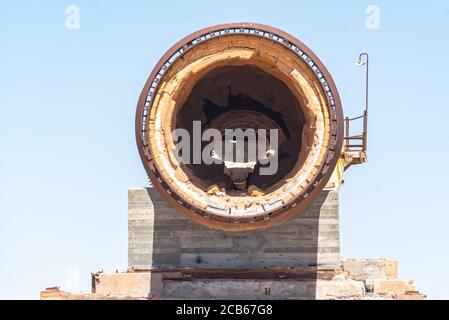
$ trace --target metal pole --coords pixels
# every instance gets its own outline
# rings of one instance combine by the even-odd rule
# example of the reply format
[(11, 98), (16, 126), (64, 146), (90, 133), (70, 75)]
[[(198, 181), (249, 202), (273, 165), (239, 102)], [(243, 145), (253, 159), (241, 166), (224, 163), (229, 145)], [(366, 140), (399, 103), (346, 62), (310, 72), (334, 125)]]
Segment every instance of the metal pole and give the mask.
[(366, 61), (363, 63), (366, 67), (365, 91), (365, 103), (364, 122), (363, 143), (363, 148), (365, 151), (367, 144), (367, 132), (368, 116), (369, 96), (369, 57), (368, 53), (361, 53), (359, 56), (359, 62), (363, 62), (362, 57), (366, 57)]
[[(359, 62), (361, 62), (361, 65), (366, 65), (366, 70), (365, 89), (365, 111), (368, 112), (368, 106), (369, 100), (368, 102), (369, 86), (369, 57), (368, 53), (361, 53), (359, 56)], [(366, 61), (364, 61), (363, 62), (362, 57), (366, 57)]]

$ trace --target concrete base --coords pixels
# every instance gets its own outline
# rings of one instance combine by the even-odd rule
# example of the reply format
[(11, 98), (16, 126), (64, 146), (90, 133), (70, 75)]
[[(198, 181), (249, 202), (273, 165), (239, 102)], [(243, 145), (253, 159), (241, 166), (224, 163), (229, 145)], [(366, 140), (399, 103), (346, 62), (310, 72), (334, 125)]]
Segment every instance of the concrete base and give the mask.
[(187, 219), (166, 204), (160, 195), (152, 188), (129, 189), (129, 267), (127, 272), (105, 274), (101, 271), (92, 273), (92, 294), (73, 294), (62, 291), (57, 288), (48, 288), (41, 292), (41, 300), (154, 299), (426, 299), (424, 295), (415, 290), (413, 280), (397, 280), (397, 262), (392, 260), (340, 260), (338, 208), (338, 192), (325, 191), (303, 212), (289, 222), (262, 231), (252, 232), (229, 233), (208, 229)]
[(154, 188), (140, 188), (128, 190), (129, 218), (129, 230), (128, 265), (130, 269), (163, 270), (192, 269), (254, 269), (278, 267), (315, 267), (319, 269), (340, 269), (339, 223), (338, 210), (338, 191), (323, 191), (306, 210), (290, 221), (264, 230), (248, 232), (230, 233), (209, 229), (191, 221), (169, 206)]
[(364, 295), (365, 289), (363, 282), (348, 280), (344, 281), (308, 280), (299, 281), (297, 280), (195, 280), (193, 281), (166, 281), (164, 291), (160, 298), (179, 299), (214, 299), (259, 299), (292, 299), (299, 300), (320, 299), (361, 297)]
[(73, 294), (61, 291), (57, 288), (49, 288), (41, 293), (41, 299), (46, 300), (54, 299), (65, 300), (120, 299), (389, 299), (408, 300), (425, 299), (425, 296), (417, 291), (412, 280), (398, 280), (396, 272), (397, 262), (390, 260), (364, 260), (345, 260), (340, 270), (316, 271), (314, 278), (309, 268), (301, 269), (278, 269), (248, 270), (238, 273), (210, 270), (191, 270), (191, 272), (135, 271), (106, 274), (100, 271), (92, 274), (92, 294)]

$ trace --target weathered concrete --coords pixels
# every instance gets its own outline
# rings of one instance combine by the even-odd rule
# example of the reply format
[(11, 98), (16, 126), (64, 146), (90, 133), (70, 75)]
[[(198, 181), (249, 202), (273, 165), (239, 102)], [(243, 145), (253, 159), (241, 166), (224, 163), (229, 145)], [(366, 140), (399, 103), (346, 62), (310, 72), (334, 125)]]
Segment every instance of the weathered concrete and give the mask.
[(397, 277), (398, 264), (396, 260), (378, 259), (346, 259), (342, 261), (342, 266), (343, 270), (349, 272), (351, 276), (351, 278), (359, 280), (364, 280), (376, 278), (379, 279), (396, 279)]
[(164, 281), (164, 296), (161, 298), (198, 299), (237, 299), (278, 299), (332, 299), (359, 298), (363, 297), (365, 290), (363, 282), (348, 279), (340, 281), (314, 280), (304, 280), (300, 281), (296, 280), (204, 280), (182, 281)]
[(371, 280), (367, 280), (367, 285), (371, 285), (375, 294), (386, 294), (403, 295), (408, 292), (412, 292), (416, 290), (414, 284), (413, 280), (388, 279), (373, 279)]
[(139, 188), (128, 190), (129, 214), (129, 225), (128, 264), (129, 268), (148, 269), (207, 268), (249, 268), (282, 267), (317, 266), (321, 268), (340, 268), (338, 191), (323, 191), (306, 210), (290, 221), (264, 230), (248, 232), (231, 233), (209, 229), (191, 221), (169, 206), (154, 188)]
[(397, 279), (398, 263), (393, 260), (377, 259), (339, 260), (338, 192), (324, 191), (308, 209), (289, 222), (261, 231), (230, 233), (208, 229), (184, 217), (168, 206), (155, 189), (129, 189), (129, 268), (127, 272), (105, 274), (101, 270), (92, 274), (92, 294), (73, 294), (62, 291), (57, 288), (49, 288), (41, 293), (41, 300), (59, 299), (64, 300), (131, 299), (399, 299), (426, 299), (425, 295), (416, 290), (413, 281)]
[(52, 288), (48, 288), (40, 293), (40, 300), (148, 300), (148, 296), (139, 296), (127, 294), (122, 295), (120, 294), (111, 294), (103, 295), (105, 294), (87, 293), (71, 293), (60, 290), (59, 287), (54, 287)]
[(95, 284), (93, 288), (94, 293), (102, 295), (127, 295), (147, 297), (152, 293), (160, 293), (162, 290), (162, 274), (158, 273), (143, 272), (141, 273), (126, 273), (104, 274), (94, 274), (93, 277)]
[[(426, 299), (425, 295), (416, 290), (412, 280), (387, 279), (381, 274), (381, 278), (376, 278), (379, 273), (375, 267), (372, 274), (365, 274), (367, 280), (359, 280), (359, 275), (350, 273), (346, 270), (319, 270), (312, 272), (314, 268), (276, 268), (271, 269), (231, 271), (213, 269), (205, 270), (197, 269), (170, 271), (141, 271), (131, 270), (124, 272), (107, 274), (100, 270), (92, 274), (92, 294), (73, 294), (62, 291), (57, 288), (49, 288), (41, 293), (41, 299), (46, 300), (52, 299), (73, 300), (112, 299), (348, 299), (417, 300)], [(384, 264), (386, 260), (369, 260), (371, 264)], [(352, 260), (354, 264), (360, 262), (360, 265), (366, 264), (367, 260)]]
[[(275, 299), (361, 299), (365, 297), (365, 288), (362, 281), (355, 281), (350, 279), (340, 280), (266, 280), (260, 279), (234, 280), (230, 279), (214, 280), (209, 279), (184, 281), (174, 280), (163, 280), (163, 290), (158, 294), (150, 293), (150, 273), (136, 273), (133, 280), (128, 274), (120, 273), (117, 278), (110, 275), (105, 275), (97, 287), (102, 293), (82, 294), (73, 294), (62, 291), (57, 288), (49, 288), (41, 293), (41, 300), (95, 300), (118, 299), (262, 299), (266, 300)], [(128, 282), (129, 291), (119, 286), (117, 282), (125, 283)], [(147, 283), (146, 289), (140, 285), (136, 286), (135, 279), (140, 278), (140, 284)]]

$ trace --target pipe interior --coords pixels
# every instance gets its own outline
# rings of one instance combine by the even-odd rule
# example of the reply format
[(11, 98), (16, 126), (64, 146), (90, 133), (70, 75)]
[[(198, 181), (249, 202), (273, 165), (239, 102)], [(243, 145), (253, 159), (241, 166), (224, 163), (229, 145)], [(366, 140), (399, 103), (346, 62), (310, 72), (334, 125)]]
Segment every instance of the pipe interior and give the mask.
[[(230, 195), (245, 195), (249, 186), (254, 186), (263, 191), (288, 178), (290, 173), (295, 170), (303, 144), (301, 140), (306, 121), (300, 105), (297, 99), (283, 82), (258, 67), (249, 65), (219, 67), (209, 72), (197, 81), (184, 103), (177, 113), (175, 122), (176, 128), (183, 128), (193, 135), (193, 121), (201, 121), (201, 129), (214, 128), (221, 130), (239, 127), (240, 129), (254, 128), (278, 129), (279, 144), (278, 153), (278, 171), (273, 175), (261, 175), (259, 171), (260, 163), (256, 164), (253, 171), (243, 176), (244, 182), (240, 185), (226, 172), (224, 164), (191, 164), (185, 164), (184, 168), (194, 184), (206, 191), (211, 186), (215, 185)], [(202, 149), (210, 142), (201, 142)], [(191, 139), (191, 151), (194, 146)]]

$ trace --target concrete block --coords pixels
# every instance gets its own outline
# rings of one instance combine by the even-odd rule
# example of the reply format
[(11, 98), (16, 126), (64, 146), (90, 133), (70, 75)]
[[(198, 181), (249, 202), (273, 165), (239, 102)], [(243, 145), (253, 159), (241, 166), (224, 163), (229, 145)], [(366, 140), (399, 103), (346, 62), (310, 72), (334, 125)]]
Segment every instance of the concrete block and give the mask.
[(408, 292), (404, 293), (406, 294), (395, 296), (396, 300), (425, 300), (427, 296), (417, 291), (410, 291)]
[(322, 280), (318, 280), (316, 286), (316, 299), (322, 300), (335, 299), (351, 299), (360, 298), (365, 295), (365, 284), (361, 281), (357, 281), (349, 279), (345, 279), (341, 280), (334, 280), (330, 281)]
[(119, 295), (107, 295), (92, 293), (93, 294), (87, 293), (71, 293), (63, 291), (56, 287), (54, 288), (48, 288), (40, 293), (40, 300), (147, 300), (148, 298), (147, 296), (143, 297), (135, 296), (127, 294)]
[(351, 278), (355, 280), (364, 280), (376, 278), (381, 279), (396, 279), (397, 277), (398, 264), (396, 260), (376, 259), (342, 259), (342, 266), (343, 270), (349, 273)]
[(138, 188), (128, 190), (128, 229), (129, 233), (128, 256), (128, 268), (149, 269), (207, 268), (252, 268), (275, 267), (300, 267), (315, 266), (340, 269), (340, 247), (338, 209), (338, 191), (323, 191), (306, 210), (288, 222), (263, 230), (233, 233), (212, 230), (191, 221), (169, 206), (154, 188)]
[(164, 281), (164, 298), (174, 299), (265, 299), (336, 299), (359, 298), (364, 295), (364, 286), (363, 282), (350, 280), (338, 281), (313, 280), (226, 280), (215, 280), (171, 281)]
[(139, 297), (147, 297), (161, 293), (162, 287), (162, 275), (159, 273), (140, 272), (138, 273), (126, 273), (104, 274), (100, 274), (96, 277), (95, 284), (93, 289), (94, 293), (102, 295), (127, 295)]
[(416, 291), (414, 284), (412, 280), (385, 279), (373, 279), (371, 280), (367, 280), (366, 283), (368, 285), (372, 285), (373, 289), (373, 293), (377, 295), (385, 294), (400, 295), (404, 295), (408, 292), (412, 292)]

